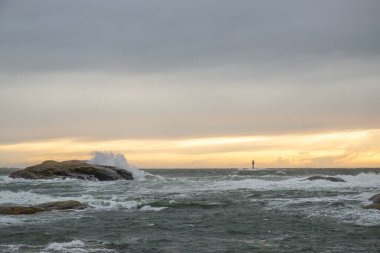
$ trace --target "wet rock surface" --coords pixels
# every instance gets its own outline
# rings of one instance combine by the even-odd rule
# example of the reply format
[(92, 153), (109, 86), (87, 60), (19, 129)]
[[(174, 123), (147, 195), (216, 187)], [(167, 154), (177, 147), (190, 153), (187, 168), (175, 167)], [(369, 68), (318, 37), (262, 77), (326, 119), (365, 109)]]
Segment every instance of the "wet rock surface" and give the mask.
[(334, 182), (346, 182), (346, 181), (342, 179), (337, 177), (325, 176), (312, 176), (304, 180), (314, 181), (315, 180), (326, 180)]
[(74, 200), (68, 200), (66, 201), (61, 201), (49, 202), (36, 205), (32, 206), (18, 206), (20, 205), (15, 206), (11, 205), (7, 206), (0, 206), (0, 214), (3, 215), (15, 215), (32, 214), (40, 212), (57, 210), (82, 209), (86, 208), (88, 206)]
[(12, 178), (37, 179), (70, 178), (80, 179), (85, 180), (100, 181), (123, 180), (133, 180), (132, 174), (128, 171), (111, 166), (95, 165), (89, 164), (83, 161), (76, 160), (59, 162), (49, 160), (37, 165), (31, 166), (26, 168), (22, 170), (16, 171), (8, 175)]
[(371, 204), (363, 206), (364, 209), (375, 209), (380, 210), (380, 204)]
[(371, 198), (368, 199), (371, 201), (375, 204), (380, 204), (380, 193), (378, 194), (373, 195)]
[(363, 208), (368, 209), (375, 209), (380, 210), (380, 193), (378, 194), (376, 194), (369, 198), (369, 200), (373, 202), (372, 204), (367, 205), (363, 206)]

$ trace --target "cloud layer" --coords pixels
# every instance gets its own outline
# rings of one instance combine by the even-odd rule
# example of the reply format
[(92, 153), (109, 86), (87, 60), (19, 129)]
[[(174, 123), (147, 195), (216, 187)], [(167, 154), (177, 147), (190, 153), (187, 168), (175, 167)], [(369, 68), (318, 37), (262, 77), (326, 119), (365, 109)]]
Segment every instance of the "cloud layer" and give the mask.
[(3, 2), (1, 15), (0, 32), (1, 41), (0, 50), (1, 54), (0, 69), (11, 71), (42, 71), (87, 69), (147, 72), (174, 71), (178, 69), (203, 67), (211, 65), (241, 63), (247, 64), (277, 61), (287, 62), (299, 56), (310, 55), (324, 56), (333, 54), (350, 57), (379, 55), (380, 37), (379, 17), (380, 3), (375, 0), (356, 1), (352, 0), (325, 0), (316, 2), (299, 0), (275, 1), (253, 1), (243, 0), (235, 1), (213, 0), (177, 1), (173, 0), (157, 1), (128, 1), (114, 0), (105, 2), (98, 0), (84, 0), (50, 1), (34, 0), (25, 2), (16, 0)]
[(91, 141), (107, 141), (123, 139), (185, 139), (221, 137), (302, 134), (378, 129), (380, 124), (380, 71), (380, 2), (375, 0), (329, 0), (315, 1), (293, 0), (240, 0), (236, 1), (212, 0), (179, 1), (175, 0), (156, 1), (88, 0), (45, 1), (41, 0), (19, 1), (5, 1), (0, 2), (0, 144), (4, 145), (53, 139), (77, 139)]

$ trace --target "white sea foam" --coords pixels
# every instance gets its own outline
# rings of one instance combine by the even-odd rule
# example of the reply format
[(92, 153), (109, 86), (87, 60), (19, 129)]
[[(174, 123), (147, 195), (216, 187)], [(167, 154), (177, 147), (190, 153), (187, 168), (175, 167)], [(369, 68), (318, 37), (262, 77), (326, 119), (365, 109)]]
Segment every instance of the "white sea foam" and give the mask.
[[(138, 201), (131, 199), (127, 196), (94, 196), (86, 194), (84, 195), (73, 197), (58, 197), (42, 194), (37, 194), (32, 192), (26, 191), (20, 192), (4, 191), (0, 191), (0, 205), (34, 205), (43, 203), (47, 202), (69, 200), (74, 199), (86, 204), (96, 209), (137, 209), (137, 207), (146, 204), (148, 201), (143, 199)], [(11, 218), (4, 216), (0, 216), (2, 222), (11, 224), (18, 223), (19, 220)]]
[(5, 184), (9, 183), (14, 182), (14, 179), (13, 179), (8, 176), (0, 176), (0, 184)]
[(100, 196), (96, 197), (89, 195), (83, 195), (78, 198), (75, 198), (78, 200), (89, 205), (90, 206), (96, 209), (100, 209), (104, 210), (111, 209), (137, 209), (137, 207), (145, 203), (144, 200), (140, 201), (132, 200), (128, 199), (128, 197), (124, 196), (115, 196), (110, 198), (108, 197), (104, 197)]
[(91, 160), (90, 159), (88, 163), (96, 165), (113, 166), (122, 169), (123, 169), (133, 174), (134, 179), (140, 179), (144, 177), (145, 173), (134, 166), (128, 163), (127, 159), (125, 158), (123, 154), (118, 153), (106, 152), (101, 152), (95, 151), (97, 152), (93, 152), (93, 156)]
[(149, 205), (146, 205), (142, 207), (138, 210), (143, 211), (160, 211), (165, 209), (168, 207), (153, 207)]
[(23, 222), (20, 218), (16, 217), (13, 217), (0, 215), (0, 227), (16, 225), (24, 223)]
[(20, 248), (27, 246), (24, 244), (3, 244), (1, 245), (0, 246), (0, 252), (20, 252)]
[[(365, 226), (375, 226), (380, 225), (380, 217), (378, 214), (378, 210), (363, 209), (359, 203), (368, 204), (368, 197), (373, 194), (366, 192), (359, 194), (349, 194), (333, 196), (329, 197), (325, 196), (319, 197), (291, 198), (273, 198), (267, 199), (268, 203), (266, 205), (265, 209), (271, 210), (273, 209), (281, 211), (301, 213), (310, 218), (315, 217), (328, 217), (336, 219), (342, 222)], [(263, 199), (258, 200), (253, 198), (250, 200), (254, 202), (259, 201), (263, 201)]]
[(44, 249), (46, 250), (61, 251), (65, 251), (69, 249), (73, 250), (73, 249), (82, 251), (84, 246), (85, 246), (84, 242), (80, 240), (74, 240), (70, 242), (67, 242), (59, 243), (55, 242), (50, 244)]
[(0, 245), (0, 251), (3, 252), (30, 252), (51, 253), (104, 253), (108, 253), (115, 252), (115, 250), (105, 248), (103, 243), (93, 242), (85, 242), (81, 240), (76, 239), (68, 242), (53, 242), (47, 245), (48, 246), (42, 245), (38, 245), (16, 244)]
[(65, 253), (77, 253), (86, 252), (97, 253), (114, 252), (114, 250), (104, 248), (101, 244), (97, 243), (86, 243), (79, 239), (68, 242), (59, 242), (61, 243), (55, 242), (51, 243), (41, 252), (46, 253), (58, 252)]
[(313, 181), (305, 180), (304, 181), (305, 177), (299, 177), (287, 178), (283, 180), (276, 180), (276, 181), (257, 178), (251, 178), (240, 180), (223, 180), (214, 182), (209, 188), (212, 189), (225, 190), (242, 189), (265, 190), (293, 190), (300, 189), (305, 190), (328, 189), (343, 190), (349, 188), (380, 188), (380, 174), (372, 173), (361, 173), (355, 176), (351, 175), (336, 175), (347, 182), (333, 182), (325, 180), (315, 180)]
[[(14, 192), (5, 190), (6, 191), (0, 191), (0, 205), (4, 204), (25, 205), (31, 205), (38, 204), (51, 201), (55, 201), (58, 199), (55, 197), (51, 196), (42, 194), (38, 194), (27, 191)], [(61, 200), (66, 199), (70, 199), (68, 198), (60, 198)]]
[(0, 176), (0, 185), (4, 185), (18, 183), (26, 183), (29, 185), (38, 185), (41, 183), (45, 182), (50, 183), (54, 182), (59, 183), (76, 182), (80, 181), (79, 182), (83, 181), (83, 180), (72, 178), (64, 178), (66, 179), (60, 178), (42, 179), (34, 180), (19, 178), (11, 178), (8, 176)]

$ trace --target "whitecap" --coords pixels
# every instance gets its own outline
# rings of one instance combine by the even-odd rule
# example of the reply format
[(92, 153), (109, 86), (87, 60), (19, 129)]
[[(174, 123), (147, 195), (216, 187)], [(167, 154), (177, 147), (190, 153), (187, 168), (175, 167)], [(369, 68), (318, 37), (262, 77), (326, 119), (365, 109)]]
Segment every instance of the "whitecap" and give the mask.
[[(266, 204), (265, 209), (270, 210), (276, 210), (290, 212), (301, 213), (310, 218), (329, 217), (337, 220), (341, 222), (364, 226), (376, 226), (380, 225), (380, 218), (378, 210), (363, 209), (359, 202), (363, 201), (368, 195), (366, 192), (362, 194), (351, 194), (328, 197), (316, 197), (294, 198), (273, 198), (267, 199), (268, 203)], [(333, 205), (336, 203), (341, 203), (341, 205)], [(251, 201), (256, 202), (256, 199), (251, 199)]]
[(149, 205), (146, 205), (142, 207), (138, 210), (143, 211), (159, 211), (169, 208), (167, 207), (153, 207)]
[(74, 240), (70, 242), (64, 242), (60, 243), (54, 242), (49, 244), (45, 249), (46, 250), (60, 251), (75, 250), (80, 250), (81, 252), (85, 252), (83, 248), (85, 245), (85, 243), (83, 241), (79, 240)]
[[(10, 191), (4, 190), (6, 191), (0, 191), (0, 205), (4, 204), (21, 205), (31, 205), (38, 204), (46, 202), (55, 201), (57, 201), (57, 198), (52, 196), (41, 194), (31, 193), (33, 192), (27, 191), (22, 191), (16, 192)], [(60, 198), (60, 200), (67, 200), (71, 198), (69, 198)]]
[(106, 152), (101, 152), (95, 151), (97, 152), (93, 152), (93, 157), (87, 162), (90, 164), (108, 166), (112, 166), (116, 167), (120, 169), (123, 169), (131, 173), (135, 180), (136, 179), (143, 179), (146, 173), (140, 170), (136, 167), (128, 163), (127, 159), (125, 158), (123, 154), (118, 153)]

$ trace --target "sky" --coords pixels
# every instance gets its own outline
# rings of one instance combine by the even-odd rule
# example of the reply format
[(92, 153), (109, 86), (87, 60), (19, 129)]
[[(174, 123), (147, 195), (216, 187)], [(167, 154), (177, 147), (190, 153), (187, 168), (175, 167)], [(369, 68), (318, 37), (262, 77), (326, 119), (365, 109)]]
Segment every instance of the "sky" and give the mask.
[(141, 168), (232, 168), (248, 167), (254, 158), (258, 167), (380, 167), (380, 15), (380, 0), (272, 0), (195, 0), (189, 1), (167, 0), (108, 0), (50, 0), (0, 0), (0, 166), (26, 166), (48, 159), (88, 159), (93, 151), (111, 151), (123, 153), (130, 162)]

